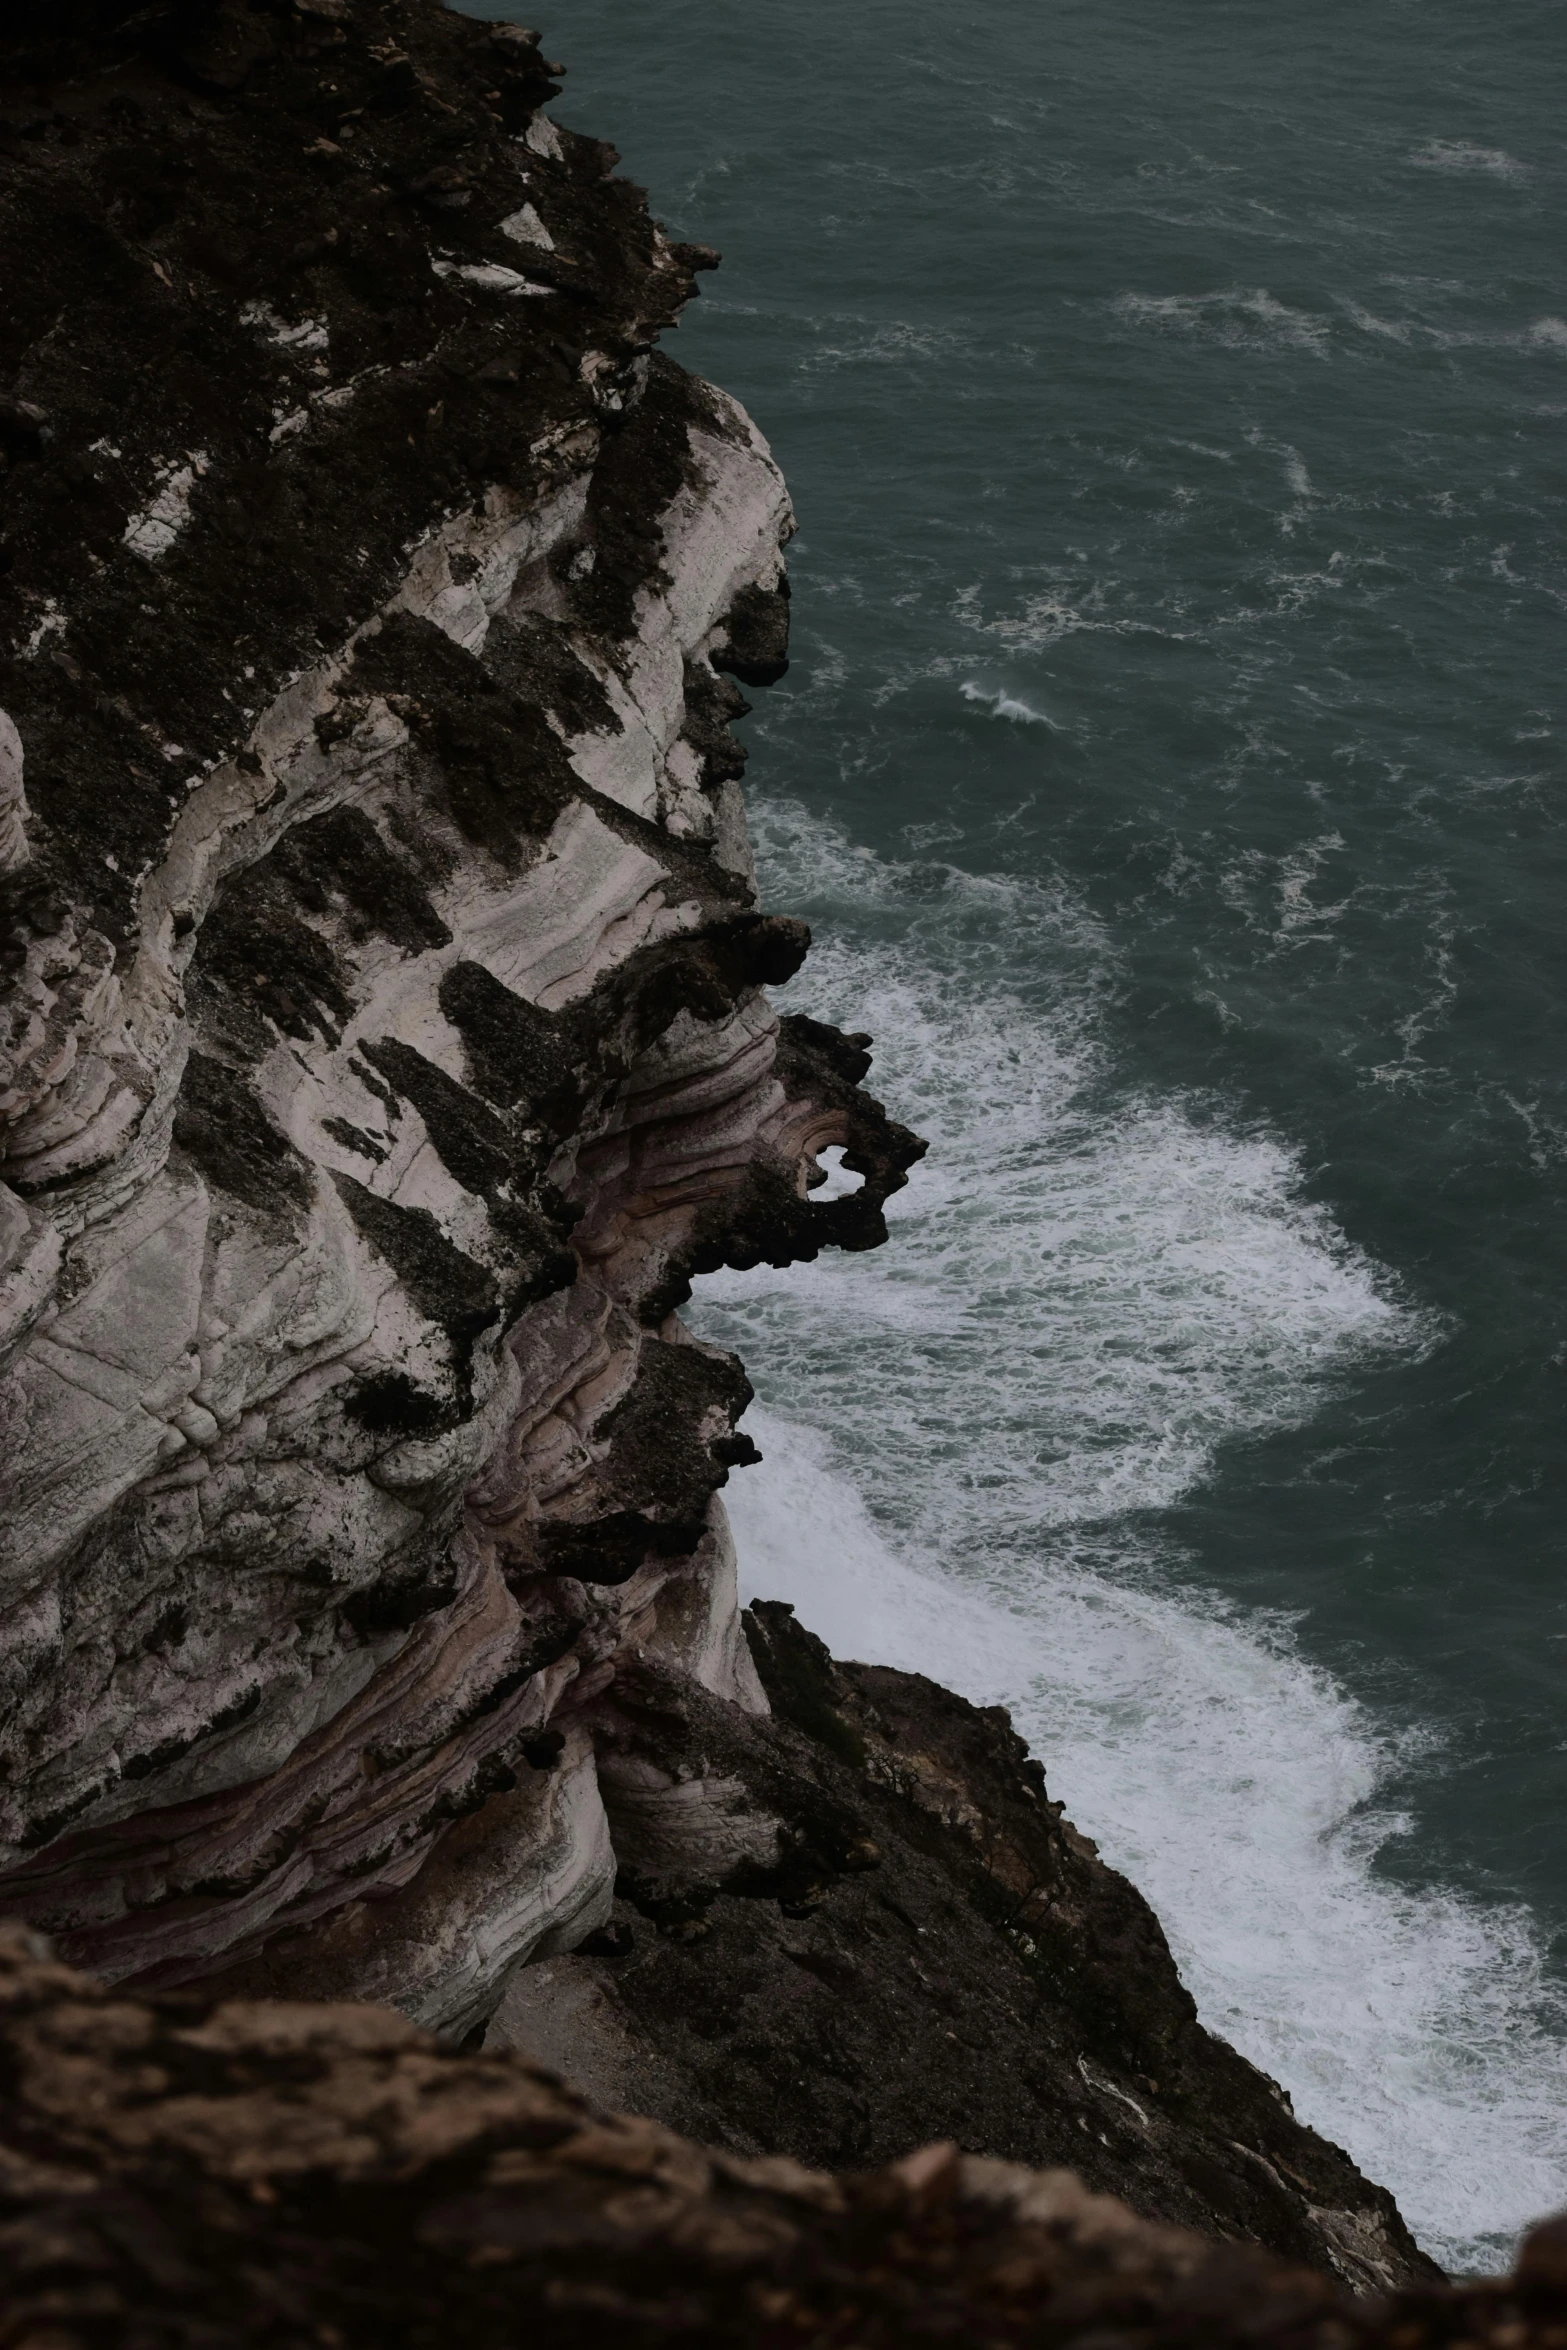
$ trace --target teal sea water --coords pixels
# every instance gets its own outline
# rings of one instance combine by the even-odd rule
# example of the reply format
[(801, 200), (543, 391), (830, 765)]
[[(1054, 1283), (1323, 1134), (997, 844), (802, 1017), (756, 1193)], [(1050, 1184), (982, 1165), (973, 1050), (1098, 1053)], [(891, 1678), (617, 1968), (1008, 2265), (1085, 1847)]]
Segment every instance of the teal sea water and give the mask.
[(1299, 2111), (1393, 2187), (1425, 2243), (1454, 2266), (1498, 2266), (1526, 2218), (1567, 2198), (1567, 1595), (1562, 1562), (1567, 1373), (1567, 856), (1562, 761), (1567, 409), (1567, 10), (1556, 0), (1138, 0), (577, 2), (544, 31), (571, 69), (557, 117), (612, 139), (670, 227), (726, 253), (671, 348), (742, 397), (771, 439), (796, 498), (794, 667), (748, 722), (753, 812), (770, 903), (808, 915), (819, 947), (788, 1000), (878, 1035), (875, 1083), (933, 1141), (878, 1256), (704, 1283), (698, 1325), (745, 1354), (765, 1462), (730, 1488), (747, 1576), (833, 1639), (1008, 1701), (1077, 1818), (1156, 1902), (1205, 2017), (1289, 2085)]

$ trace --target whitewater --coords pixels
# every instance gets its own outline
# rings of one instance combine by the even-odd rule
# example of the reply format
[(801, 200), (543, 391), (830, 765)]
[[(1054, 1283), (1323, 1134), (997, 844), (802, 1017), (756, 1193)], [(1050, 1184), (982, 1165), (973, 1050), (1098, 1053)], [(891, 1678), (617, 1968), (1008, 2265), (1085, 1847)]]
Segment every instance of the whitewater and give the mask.
[(1210, 1473), (1223, 1447), (1311, 1418), (1330, 1383), (1373, 1362), (1439, 1344), (1441, 1327), (1303, 1199), (1299, 1161), (1276, 1136), (1239, 1129), (1213, 1104), (1121, 1086), (1104, 1031), (1118, 976), (1113, 942), (1061, 885), (879, 857), (803, 807), (764, 801), (753, 810), (766, 902), (810, 913), (817, 944), (783, 1005), (874, 1032), (877, 1088), (932, 1146), (891, 1208), (884, 1252), (702, 1280), (694, 1326), (743, 1355), (759, 1396), (745, 1424), (765, 1457), (729, 1488), (746, 1597), (784, 1598), (838, 1654), (933, 1674), (979, 1703), (1005, 1703), (1074, 1817), (1154, 1904), (1204, 2020), (1290, 2089), (1297, 2112), (1392, 2187), (1423, 2244), (1456, 2273), (1497, 2268), (1522, 2225), (1560, 2193), (1562, 2017), (1528, 1913), (1400, 1887), (1378, 1875), (1378, 1855), (1409, 1826), (1383, 1794), (1409, 1746), (1296, 1649), (1287, 1613), (1247, 1609), (1193, 1584), (1158, 1517)]

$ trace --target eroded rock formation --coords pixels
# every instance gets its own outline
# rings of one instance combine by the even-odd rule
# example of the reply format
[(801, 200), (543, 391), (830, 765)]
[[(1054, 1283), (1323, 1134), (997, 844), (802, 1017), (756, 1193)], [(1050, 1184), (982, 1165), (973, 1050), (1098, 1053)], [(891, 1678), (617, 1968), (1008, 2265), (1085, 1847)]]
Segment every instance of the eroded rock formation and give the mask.
[[(43, 11), (3, 61), (5, 495), (0, 754), (7, 949), (0, 1112), (4, 1280), (0, 1901), (115, 1980), (178, 1982), (290, 1938), (299, 1966), (460, 2031), (485, 2015), (513, 1962), (607, 1914), (615, 1866), (585, 1715), (627, 1641), (661, 1648), (721, 1695), (760, 1703), (737, 1632), (721, 1487), (748, 1391), (737, 1363), (693, 1342), (674, 1315), (692, 1269), (869, 1244), (916, 1145), (858, 1090), (860, 1043), (774, 1015), (760, 988), (797, 967), (804, 928), (757, 911), (738, 793), (737, 685), (783, 668), (788, 500), (762, 440), (735, 404), (653, 354), (708, 256), (668, 245), (604, 148), (537, 113), (556, 88), (532, 38), (407, 0)], [(807, 1187), (823, 1144), (847, 1144), (862, 1190), (818, 1206)]]
[[(613, 1919), (586, 1950), (549, 1957), (513, 1976), (486, 2041), (541, 2055), (607, 2106), (628, 2107), (731, 2153), (788, 2155), (823, 2170), (870, 2169), (935, 2136), (1027, 2165), (1064, 2165), (1149, 2216), (1267, 2245), (1368, 2290), (1430, 2273), (1388, 2195), (1294, 2116), (1284, 2092), (1200, 2025), (1153, 1912), (1048, 1799), (1044, 1775), (998, 1708), (984, 1713), (918, 1675), (835, 1662), (784, 1606), (760, 1604), (744, 1619), (771, 1711), (762, 1717), (712, 1699), (655, 1656), (627, 1658), (599, 1710), (600, 1772), (622, 1873)], [(258, 1973), (247, 1988), (286, 1987)]]

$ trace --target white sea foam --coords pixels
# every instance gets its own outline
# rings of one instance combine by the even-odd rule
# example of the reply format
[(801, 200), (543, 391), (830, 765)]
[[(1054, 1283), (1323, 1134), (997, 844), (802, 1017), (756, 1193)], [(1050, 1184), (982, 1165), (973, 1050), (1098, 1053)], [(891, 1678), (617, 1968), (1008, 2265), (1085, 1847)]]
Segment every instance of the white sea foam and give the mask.
[(1407, 344), (1416, 330), (1416, 322), (1408, 320), (1390, 320), (1382, 317), (1350, 298), (1340, 296), (1339, 303), (1341, 309), (1361, 331), (1379, 338)]
[(1022, 699), (1000, 688), (990, 688), (968, 681), (959, 689), (965, 700), (985, 706), (992, 715), (1015, 724), (1040, 725), (1058, 731), (1054, 721)]
[(1127, 322), (1169, 331), (1203, 334), (1226, 346), (1260, 351), (1303, 350), (1320, 357), (1327, 357), (1331, 331), (1327, 320), (1289, 307), (1264, 288), (1233, 287), (1195, 296), (1127, 293), (1115, 299), (1113, 307)]
[(1246, 1617), (1188, 1590), (1146, 1517), (1192, 1488), (1223, 1443), (1305, 1419), (1323, 1385), (1355, 1361), (1424, 1344), (1429, 1332), (1302, 1194), (1288, 1149), (1191, 1104), (1116, 1090), (1099, 1009), (1116, 976), (1107, 941), (1070, 893), (1045, 884), (885, 863), (796, 812), (760, 809), (756, 821), (772, 899), (810, 911), (819, 941), (796, 997), (878, 1037), (875, 1083), (934, 1146), (892, 1208), (894, 1244), (884, 1253), (703, 1282), (700, 1327), (743, 1351), (763, 1401), (751, 1420), (767, 1458), (730, 1490), (750, 1590), (787, 1599), (838, 1649), (931, 1671), (985, 1701), (1007, 1701), (1076, 1816), (1156, 1903), (1206, 2018), (1287, 2083), (1301, 2111), (1390, 2184), (1438, 2257), (1495, 2265), (1520, 2222), (1559, 2198), (1563, 2147), (1560, 2058), (1530, 2019), (1540, 1995), (1536, 1954), (1523, 1923), (1386, 1883), (1373, 1860), (1397, 1825), (1373, 1807), (1394, 1755), (1358, 1706), (1293, 1652), (1287, 1626)]
[[(771, 885), (774, 902), (805, 902), (818, 926), (807, 1000), (877, 1037), (876, 1082), (933, 1145), (890, 1208), (898, 1244), (883, 1257), (826, 1257), (783, 1273), (717, 1277), (704, 1291), (737, 1324), (765, 1328), (768, 1354), (786, 1344), (824, 1425), (845, 1424), (870, 1383), (883, 1417), (866, 1471), (872, 1498), (939, 1548), (973, 1536), (975, 1485), (983, 1486), (986, 1540), (1035, 1544), (1042, 1528), (1073, 1529), (1174, 1502), (1206, 1468), (1218, 1443), (1296, 1423), (1311, 1409), (1320, 1379), (1359, 1354), (1418, 1343), (1420, 1325), (1299, 1191), (1296, 1162), (1273, 1136), (1238, 1132), (1194, 1105), (1115, 1089), (1105, 1062), (1097, 1006), (1116, 975), (1104, 937), (1069, 892), (1035, 881), (967, 875), (943, 865), (892, 866), (817, 828), (769, 822), (757, 823), (763, 848), (783, 846), (805, 888)], [(870, 941), (832, 924), (834, 902), (875, 926)]]
[(1542, 2003), (1539, 1956), (1526, 1920), (1380, 1880), (1373, 1859), (1401, 1824), (1375, 1805), (1392, 1757), (1363, 1712), (1291, 1652), (1287, 1633), (1083, 1568), (1062, 1567), (1009, 1594), (972, 1584), (872, 1518), (828, 1436), (797, 1418), (755, 1408), (747, 1420), (765, 1460), (730, 1486), (745, 1597), (786, 1598), (835, 1651), (928, 1672), (982, 1703), (1004, 1702), (1074, 1817), (1153, 1902), (1204, 2020), (1290, 2088), (1299, 2116), (1348, 2148), (1370, 2175), (1389, 2184), (1427, 2249), (1457, 2272), (1500, 2268), (1522, 2223), (1562, 2200), (1564, 2079), (1561, 2043), (1534, 2019)]
[(1503, 150), (1486, 147), (1469, 140), (1433, 138), (1408, 156), (1407, 162), (1419, 168), (1461, 173), (1479, 173), (1506, 180), (1519, 180), (1528, 176), (1529, 167)]
[(1339, 307), (1355, 326), (1368, 334), (1402, 343), (1418, 340), (1438, 350), (1492, 349), (1567, 354), (1567, 319), (1549, 313), (1530, 321), (1527, 325), (1485, 328), (1440, 326), (1422, 319), (1387, 320), (1346, 297), (1339, 297)]
[(1064, 638), (1081, 633), (1160, 637), (1179, 642), (1188, 632), (1162, 627), (1136, 616), (1119, 616), (1106, 610), (1106, 591), (1099, 581), (1072, 581), (1029, 593), (1016, 611), (985, 619), (980, 606), (981, 587), (976, 583), (959, 590), (952, 600), (953, 615), (961, 625), (992, 637), (1008, 647), (1023, 652), (1040, 650)]
[(1310, 894), (1328, 858), (1344, 851), (1346, 843), (1341, 833), (1332, 830), (1278, 857), (1253, 849), (1242, 853), (1220, 877), (1222, 897), (1279, 953), (1324, 943), (1350, 903), (1348, 898), (1324, 905)]
[(835, 339), (824, 339), (803, 354), (797, 363), (802, 373), (849, 366), (898, 364), (938, 357), (953, 347), (958, 338), (949, 330), (909, 321), (873, 322), (857, 318), (833, 318), (819, 322), (818, 331)]
[(823, 1180), (813, 1187), (813, 1198), (823, 1203), (852, 1194), (863, 1188), (865, 1177), (845, 1166), (845, 1146), (831, 1145), (818, 1152), (817, 1161)]

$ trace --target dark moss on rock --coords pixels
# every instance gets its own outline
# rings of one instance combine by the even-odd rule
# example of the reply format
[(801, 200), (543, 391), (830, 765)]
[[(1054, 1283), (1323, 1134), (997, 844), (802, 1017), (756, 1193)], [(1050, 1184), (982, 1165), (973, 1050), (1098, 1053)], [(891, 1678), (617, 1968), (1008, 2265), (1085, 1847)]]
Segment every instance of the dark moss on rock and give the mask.
[[(0, 698), (27, 738), (35, 857), (117, 939), (135, 925), (133, 877), (165, 842), (189, 783), (244, 741), (245, 713), (230, 688), (237, 655), (257, 706), (390, 594), (420, 533), (488, 485), (536, 494), (552, 480), (554, 436), (613, 428), (580, 367), (589, 349), (626, 366), (691, 291), (690, 272), (660, 250), (638, 190), (611, 177), (600, 143), (565, 134), (549, 179), (574, 219), (568, 248), (529, 266), (555, 289), (520, 316), (459, 277), (431, 275), (432, 238), (459, 264), (514, 261), (495, 225), (524, 199), (529, 163), (515, 141), (557, 86), (534, 42), (420, 0), (363, 0), (333, 16), (279, 1), (33, 8), (17, 0), (0, 26), (0, 237), (9, 258), (1, 343)], [(154, 560), (127, 543), (127, 524), (180, 462), (190, 463), (189, 522)], [(456, 791), (465, 818), (515, 858), (518, 826), (482, 745)], [(632, 594), (636, 562), (628, 543), (611, 566)], [(323, 335), (331, 348), (326, 382), (314, 362)], [(315, 340), (275, 332), (314, 319)], [(50, 614), (69, 610), (65, 637), (50, 633)]]
[(727, 671), (751, 686), (771, 686), (788, 671), (790, 585), (785, 575), (775, 587), (750, 586), (740, 591), (724, 624), (724, 639), (712, 655), (715, 668)]
[(336, 1041), (354, 1009), (351, 980), (335, 944), (300, 909), (288, 864), (276, 851), (222, 890), (202, 927), (187, 978), (187, 994), (194, 1019), (205, 1040), (224, 1057), (251, 1065), (263, 1060), (279, 1036)]
[(361, 1054), (380, 1071), (396, 1094), (414, 1104), (447, 1170), (468, 1191), (485, 1199), (507, 1190), (517, 1171), (517, 1151), (507, 1127), (491, 1108), (418, 1051), (394, 1037), (383, 1037), (378, 1041), (364, 1040)]
[(590, 1096), (621, 1075), (684, 1011), (709, 1020), (722, 1019), (750, 987), (782, 984), (798, 970), (809, 945), (809, 928), (791, 917), (729, 912), (726, 907), (700, 937), (663, 940), (629, 955), (582, 998), (556, 1012), (522, 999), (477, 963), (458, 962), (442, 977), (440, 1007), (462, 1039), (472, 1086), (490, 1102), (538, 1119), (557, 1136), (574, 1128)]
[(490, 1273), (452, 1244), (428, 1209), (401, 1206), (376, 1194), (345, 1174), (334, 1172), (333, 1181), (357, 1228), (391, 1267), (423, 1314), (449, 1334), (458, 1349), (464, 1350), (499, 1317), (500, 1302)]
[(582, 1524), (554, 1522), (539, 1527), (530, 1557), (548, 1574), (568, 1577), (584, 1584), (614, 1586), (626, 1583), (648, 1560), (688, 1557), (695, 1551), (706, 1529), (701, 1518), (657, 1520), (641, 1509), (613, 1510)]
[(602, 683), (586, 665), (573, 645), (567, 625), (540, 613), (497, 616), (485, 645), (486, 667), (523, 702), (531, 701), (554, 712), (569, 733), (620, 734), (624, 728)]
[(639, 1350), (637, 1374), (630, 1391), (598, 1425), (595, 1442), (608, 1447), (596, 1475), (608, 1500), (635, 1504), (658, 1525), (679, 1529), (684, 1549), (694, 1549), (706, 1527), (711, 1496), (729, 1480), (733, 1426), (752, 1399), (753, 1391), (736, 1358), (703, 1348), (646, 1337)]
[(749, 753), (731, 731), (733, 723), (752, 709), (736, 687), (706, 663), (687, 662), (685, 682), (686, 721), (683, 734), (700, 758), (704, 788), (712, 792), (727, 781), (738, 781), (745, 771)]
[(519, 996), (479, 963), (464, 961), (453, 965), (440, 982), (440, 1008), (461, 1037), (473, 1085), (490, 1101), (509, 1109), (527, 1107), (561, 1133), (568, 1131), (579, 1109), (584, 1078), (579, 1047), (569, 1022)]
[(634, 599), (644, 585), (665, 580), (659, 517), (686, 481), (690, 463), (689, 431), (693, 422), (706, 422), (712, 413), (708, 400), (692, 379), (656, 350), (649, 356), (643, 396), (607, 445), (590, 487), (586, 529), (590, 558), (585, 564), (568, 551), (562, 560), (576, 609), (590, 628), (611, 639), (629, 634), (635, 622)]
[(348, 909), (347, 936), (358, 941), (377, 933), (410, 954), (448, 944), (451, 936), (411, 863), (388, 847), (365, 812), (357, 808), (339, 808), (294, 827), (273, 855), (277, 870), (288, 882), (300, 907), (323, 916), (340, 904)]
[(427, 786), (467, 840), (488, 851), (509, 872), (519, 871), (580, 787), (562, 743), (538, 705), (518, 700), (493, 673), (428, 621), (399, 612), (362, 643), (354, 667), (356, 689), (386, 695), (427, 754)]
[(308, 1205), (313, 1187), (309, 1170), (271, 1118), (242, 1073), (205, 1054), (192, 1051), (183, 1076), (174, 1129), (175, 1144), (210, 1182), (264, 1216), (287, 1215)]

